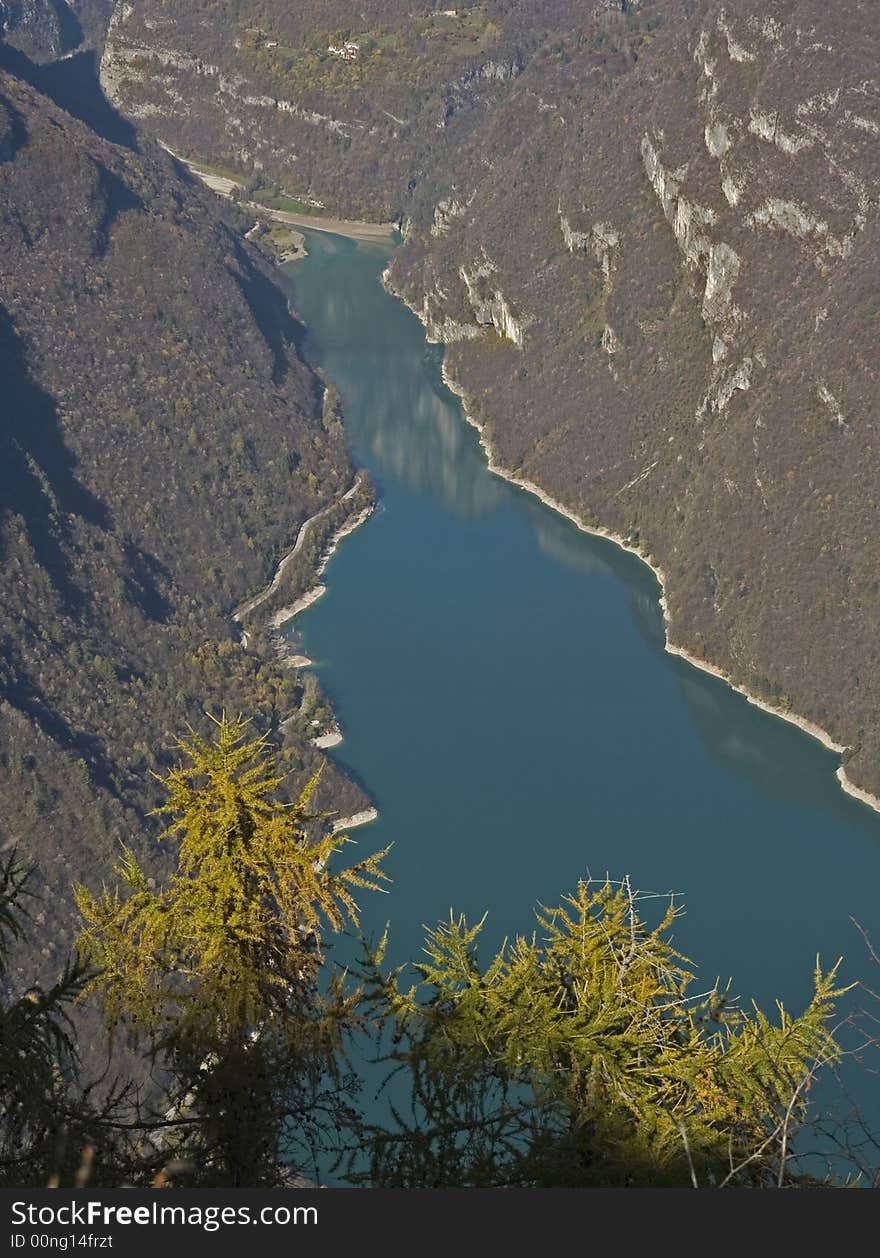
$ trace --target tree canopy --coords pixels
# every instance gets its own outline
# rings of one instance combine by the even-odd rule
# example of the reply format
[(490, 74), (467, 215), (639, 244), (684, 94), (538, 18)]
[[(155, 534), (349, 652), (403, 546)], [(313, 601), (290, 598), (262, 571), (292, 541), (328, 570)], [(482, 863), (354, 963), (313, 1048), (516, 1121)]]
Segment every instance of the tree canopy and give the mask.
[(370, 1164), (360, 1181), (396, 1186), (559, 1186), (783, 1183), (795, 1177), (790, 1141), (806, 1115), (809, 1087), (818, 1069), (837, 1060), (840, 1051), (828, 1026), (837, 996), (836, 967), (825, 973), (816, 963), (814, 996), (800, 1017), (792, 1017), (779, 1003), (774, 1021), (757, 1008), (744, 1012), (718, 988), (692, 996), (693, 971), (668, 940), (678, 910), (671, 900), (655, 927), (646, 925), (642, 900), (626, 881), (584, 882), (557, 907), (538, 911), (538, 932), (504, 944), (483, 968), (476, 948), (482, 927), (453, 916), (427, 936), (428, 961), (415, 966), (419, 982), (404, 989), (400, 971), (383, 978), (380, 953), (368, 965), (371, 998), (394, 1019), (388, 1064), (406, 1076), (409, 1113), (397, 1109), (391, 1129), (373, 1128)]
[(323, 938), (358, 921), (354, 890), (380, 888), (382, 852), (338, 869), (334, 856), (351, 841), (322, 829), (308, 808), (315, 781), (292, 803), (285, 802), (265, 737), (248, 738), (246, 723), (220, 718), (213, 742), (195, 735), (180, 744), (181, 762), (163, 778), (167, 799), (159, 812), (171, 820), (163, 838), (177, 845), (177, 869), (163, 888), (156, 888), (127, 849), (116, 871), (123, 890), (105, 888), (99, 896), (80, 885), (75, 892), (85, 925), (80, 948), (97, 970), (89, 988), (102, 996), (110, 1034), (125, 1030), (163, 1064), (171, 1076), (169, 1116), (180, 1124), (173, 1146), (191, 1160), (196, 1178), (239, 1184), (284, 1181), (279, 1150), (294, 1144), (301, 1158), (310, 1155), (318, 1128), (342, 1124), (347, 1113), (342, 1037), (357, 1021), (358, 995), (332, 974), (322, 983)]
[[(424, 961), (388, 971), (387, 935), (353, 975), (331, 962), (333, 942), (358, 924), (357, 893), (383, 887), (382, 851), (347, 864), (341, 857), (351, 841), (328, 830), (328, 818), (310, 811), (314, 782), (289, 802), (268, 741), (223, 716), (209, 739), (194, 733), (178, 745), (179, 761), (162, 779), (164, 842), (175, 845), (176, 868), (159, 886), (124, 848), (113, 888), (75, 890), (84, 925), (78, 956), (48, 990), (35, 986), (0, 1003), (0, 1182), (75, 1183), (86, 1162), (96, 1181), (269, 1187), (322, 1178), (332, 1156), (350, 1183), (374, 1186), (787, 1186), (807, 1182), (793, 1148), (807, 1121), (812, 1081), (842, 1056), (831, 1019), (843, 987), (816, 959), (813, 997), (800, 1015), (742, 1008), (720, 987), (693, 993), (695, 970), (670, 939), (680, 908), (674, 900), (639, 895), (628, 881), (582, 882), (555, 907), (538, 909), (535, 931), (506, 942), (484, 963), (478, 954), (483, 926), (453, 915), (428, 933)], [(137, 1079), (96, 1090), (79, 1077), (74, 1004), (90, 997), (101, 1005), (110, 1043), (127, 1045), (147, 1067)], [(12, 857), (0, 869), (0, 965), (25, 932), (26, 870)], [(364, 1103), (363, 1066), (372, 1053), (384, 1074), (378, 1102)]]

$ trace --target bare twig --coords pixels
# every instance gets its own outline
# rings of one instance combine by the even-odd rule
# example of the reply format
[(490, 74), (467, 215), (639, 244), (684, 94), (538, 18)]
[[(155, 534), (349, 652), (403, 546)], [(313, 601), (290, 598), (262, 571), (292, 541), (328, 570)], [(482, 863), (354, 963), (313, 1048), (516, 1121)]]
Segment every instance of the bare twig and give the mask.
[(699, 1185), (695, 1168), (692, 1157), (686, 1129), (684, 1122), (679, 1122), (679, 1129), (682, 1139), (689, 1168), (692, 1186), (698, 1189)]

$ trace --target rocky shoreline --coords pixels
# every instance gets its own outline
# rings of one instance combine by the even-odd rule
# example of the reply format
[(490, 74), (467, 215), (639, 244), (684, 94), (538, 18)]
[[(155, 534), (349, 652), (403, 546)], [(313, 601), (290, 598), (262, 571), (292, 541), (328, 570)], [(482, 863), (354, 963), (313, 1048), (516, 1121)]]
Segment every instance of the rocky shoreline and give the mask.
[[(281, 210), (254, 201), (240, 201), (241, 205), (276, 222), (293, 227), (310, 229), (343, 236), (362, 241), (387, 241), (397, 229), (397, 223), (374, 223), (357, 220), (346, 220), (328, 216), (305, 214)], [(163, 148), (192, 174), (217, 194), (228, 199), (237, 191), (242, 192), (244, 186), (232, 178), (213, 173), (186, 159), (160, 141)], [(294, 260), (306, 255), (304, 250), (284, 260)]]
[[(797, 727), (836, 754), (843, 754), (849, 749), (835, 740), (828, 732), (811, 720), (798, 714), (775, 707), (751, 692), (719, 667), (694, 655), (684, 646), (673, 642), (670, 637), (670, 621), (666, 595), (667, 577), (663, 569), (642, 551), (628, 543), (625, 538), (609, 529), (588, 524), (535, 483), (499, 465), (485, 432), (485, 427), (474, 418), (468, 407), (468, 398), (463, 388), (453, 379), (444, 361), (441, 371), (446, 386), (459, 398), (466, 421), (477, 430), (481, 447), (486, 455), (488, 468), (494, 474), (533, 495), (546, 505), (573, 523), (579, 530), (612, 542), (650, 567), (660, 586), (660, 603), (663, 619), (666, 652), (683, 659), (694, 667), (717, 678), (741, 695), (752, 705)], [(843, 791), (875, 811), (880, 812), (880, 798), (858, 786), (848, 777), (844, 765), (839, 765), (835, 775)], [(436, 343), (421, 311), (391, 284), (388, 269), (382, 274), (382, 282), (386, 289), (406, 305), (426, 328), (427, 339)]]
[[(284, 554), (277, 567), (272, 581), (259, 593), (243, 603), (232, 612), (233, 619), (240, 623), (278, 590), (291, 563), (300, 552), (311, 527), (339, 503), (350, 500), (364, 483), (364, 472), (358, 472), (352, 485), (344, 494), (304, 521), (300, 528), (294, 545)], [(372, 506), (357, 515), (356, 520), (349, 519), (336, 532), (331, 540), (331, 547), (316, 570), (316, 575), (321, 575), (339, 540), (357, 527), (372, 510)], [(289, 608), (282, 609), (269, 620), (270, 625), (275, 628), (313, 602), (320, 594), (315, 589), (306, 593)]]

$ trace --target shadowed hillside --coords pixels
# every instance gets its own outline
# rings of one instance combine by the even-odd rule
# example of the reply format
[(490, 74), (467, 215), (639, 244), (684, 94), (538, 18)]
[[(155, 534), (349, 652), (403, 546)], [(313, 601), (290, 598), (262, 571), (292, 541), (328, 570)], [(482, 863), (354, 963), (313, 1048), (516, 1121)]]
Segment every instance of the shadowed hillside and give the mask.
[[(140, 154), (107, 142), (10, 73), (0, 72), (0, 585), (0, 844), (37, 861), (50, 895), (43, 916), (43, 957), (52, 966), (71, 941), (70, 883), (103, 875), (123, 838), (155, 868), (160, 867), (153, 777), (173, 752), (173, 737), (187, 722), (204, 729), (205, 709), (247, 712), (281, 744), (283, 767), (301, 784), (323, 761), (309, 740), (327, 715), (315, 685), (277, 664), (273, 650), (252, 630), (250, 650), (242, 650), (231, 610), (265, 584), (306, 519), (341, 498), (355, 477), (331, 408), (326, 419), (322, 383), (299, 359), (293, 343), (299, 329), (264, 257), (241, 238), (250, 222), (180, 175), (177, 165), (147, 140)], [(321, 782), (321, 802), (349, 814), (363, 804), (363, 794), (329, 766)]]

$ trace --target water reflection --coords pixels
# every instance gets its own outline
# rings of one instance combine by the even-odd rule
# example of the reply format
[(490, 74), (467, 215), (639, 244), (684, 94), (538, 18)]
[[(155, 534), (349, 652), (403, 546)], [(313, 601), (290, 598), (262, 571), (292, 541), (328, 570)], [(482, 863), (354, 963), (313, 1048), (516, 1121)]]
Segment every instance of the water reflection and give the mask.
[[(614, 574), (610, 553), (606, 558), (591, 535), (578, 532), (570, 522), (560, 515), (550, 511), (532, 496), (528, 495), (523, 509), (527, 511), (541, 552), (554, 562), (581, 573), (608, 577)], [(620, 553), (619, 548), (612, 548)]]
[(446, 508), (461, 518), (472, 519), (496, 509), (502, 500), (501, 486), (486, 474), (469, 454), (472, 442), (448, 390), (441, 385), (442, 391), (414, 390), (410, 379), (389, 380), (385, 378), (366, 393), (366, 403), (375, 419), (367, 441), (370, 456), (380, 464), (385, 472), (414, 492), (427, 493), (442, 500)]
[(688, 913), (677, 926), (676, 943), (709, 974), (735, 975), (737, 990), (766, 1002), (780, 995), (796, 1006), (808, 996), (812, 960), (845, 954), (847, 981), (866, 974), (865, 948), (849, 921), (853, 916), (880, 938), (880, 818), (841, 793), (834, 777), (836, 758), (799, 731), (754, 707), (717, 680), (666, 654), (656, 579), (646, 565), (607, 541), (584, 534), (533, 498), (489, 473), (477, 439), (440, 379), (438, 347), (426, 347), (419, 324), (376, 283), (385, 255), (324, 236), (292, 274), (307, 324), (320, 335), (305, 345), (342, 391), (354, 454), (377, 477), (385, 509), (340, 550), (328, 578), (329, 593), (295, 623), (342, 718), (346, 741), (334, 752), (376, 795), (382, 815), (362, 839), (375, 847), (391, 841), (392, 899), (376, 908), (378, 930), (391, 917), (396, 961), (419, 953), (423, 923), (445, 916), (450, 906), (476, 916), (491, 909), (490, 927), (503, 934), (527, 928), (535, 901), (550, 903), (588, 872), (630, 873), (645, 890), (673, 887), (685, 895)]
[[(673, 671), (701, 742), (714, 759), (725, 762), (762, 792), (796, 805), (831, 813), (862, 831), (876, 842), (880, 841), (880, 820), (873, 812), (840, 790), (835, 774), (840, 758), (813, 739), (794, 732), (792, 726), (739, 698), (720, 680), (702, 672), (677, 656), (666, 661)], [(529, 513), (542, 552), (555, 561), (580, 572), (616, 578), (626, 584), (632, 618), (645, 642), (662, 653), (665, 645), (665, 633), (659, 599), (661, 586), (646, 564), (604, 539), (578, 533), (564, 518), (550, 514), (542, 504), (530, 500)]]
[[(416, 496), (431, 496), (458, 520), (474, 521), (505, 510), (526, 519), (539, 549), (550, 562), (592, 578), (621, 583), (638, 634), (655, 652), (663, 652), (664, 636), (657, 579), (643, 563), (610, 542), (581, 532), (535, 499), (489, 473), (475, 431), (462, 421), (460, 403), (441, 379), (442, 347), (426, 344), (412, 323), (401, 322), (402, 311), (376, 283), (349, 283), (355, 266), (378, 273), (390, 252), (384, 244), (359, 244), (324, 234), (307, 232), (310, 250), (329, 280), (317, 291), (310, 285), (309, 300), (313, 323), (321, 328), (320, 343), (307, 328), (303, 348), (313, 363), (332, 358), (332, 378), (343, 394), (346, 427), (357, 458), (366, 463), (383, 487), (400, 486)], [(680, 660), (667, 659), (700, 741), (710, 756), (774, 799), (829, 813), (877, 841), (880, 836), (878, 817), (840, 791), (834, 775), (837, 758), (812, 740), (732, 694), (724, 684)], [(389, 370), (389, 338), (401, 348)], [(295, 299), (297, 264), (287, 268)]]
[[(502, 500), (502, 487), (496, 478), (486, 475), (485, 463), (474, 448), (473, 433), (462, 423), (458, 403), (442, 381), (440, 370), (442, 355), (439, 347), (425, 346), (421, 358), (402, 354), (395, 372), (380, 372), (370, 368), (383, 344), (385, 332), (381, 304), (372, 323), (364, 321), (363, 296), (341, 286), (336, 292), (329, 286), (322, 293), (321, 327), (346, 327), (358, 319), (364, 329), (356, 352), (347, 351), (343, 364), (334, 363), (333, 380), (343, 395), (346, 427), (357, 455), (386, 483), (392, 479), (417, 494), (428, 494), (442, 501), (446, 508), (461, 518), (474, 519), (496, 509)], [(325, 336), (319, 347), (307, 333), (304, 349), (312, 361), (320, 361), (334, 349)], [(376, 293), (380, 303), (389, 301), (377, 286)], [(311, 248), (327, 248), (320, 242)], [(426, 376), (432, 387), (425, 388)]]

